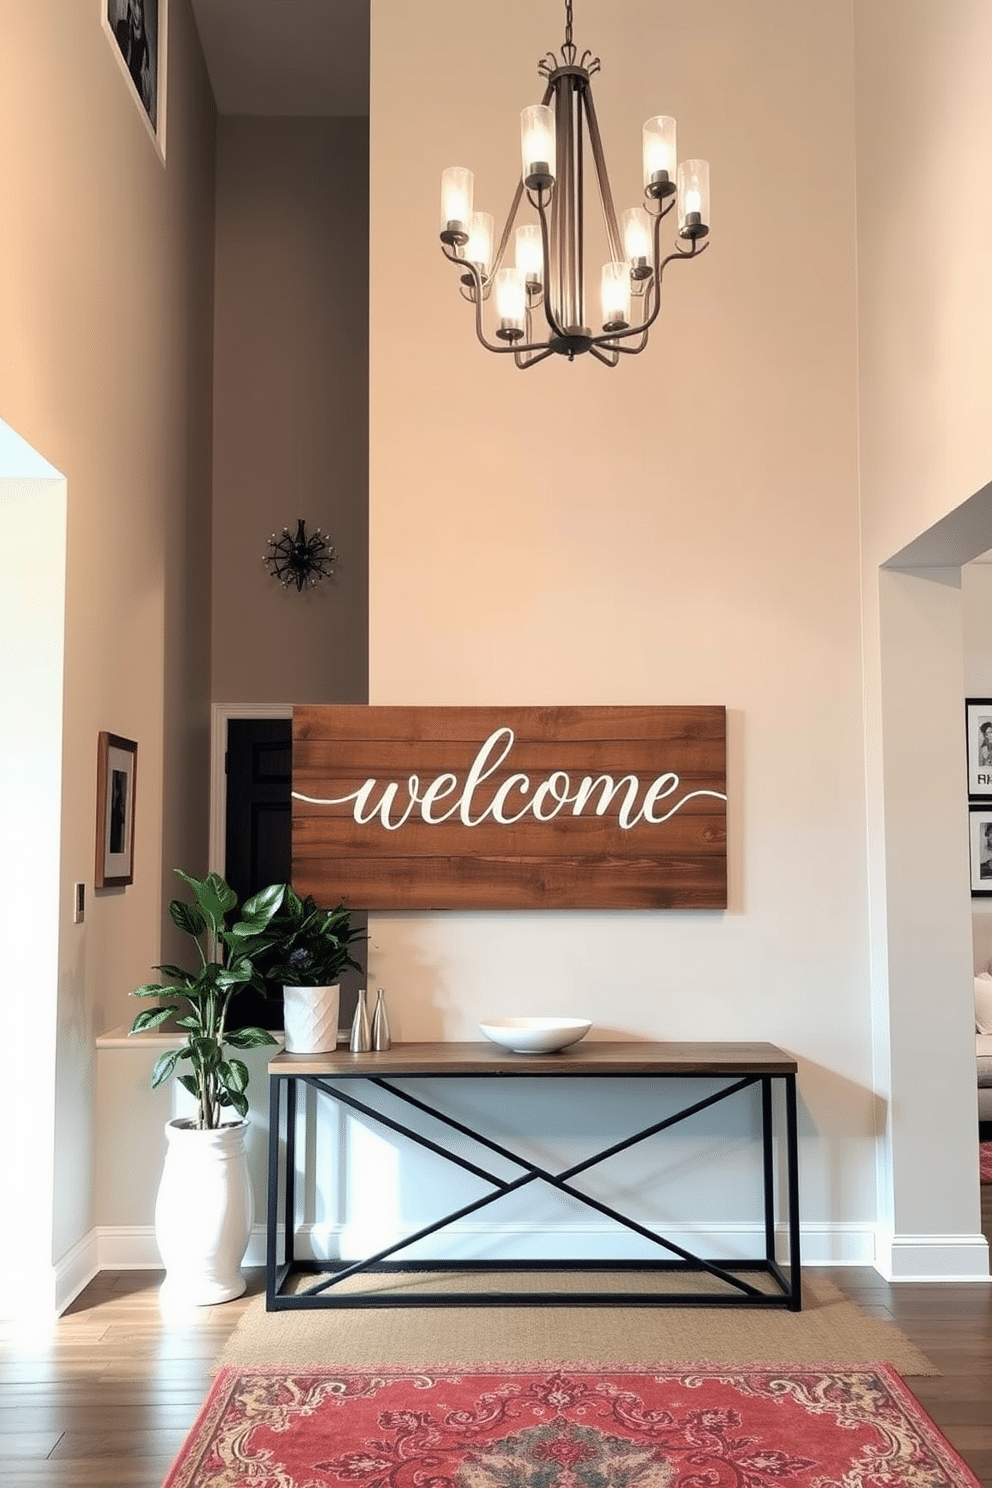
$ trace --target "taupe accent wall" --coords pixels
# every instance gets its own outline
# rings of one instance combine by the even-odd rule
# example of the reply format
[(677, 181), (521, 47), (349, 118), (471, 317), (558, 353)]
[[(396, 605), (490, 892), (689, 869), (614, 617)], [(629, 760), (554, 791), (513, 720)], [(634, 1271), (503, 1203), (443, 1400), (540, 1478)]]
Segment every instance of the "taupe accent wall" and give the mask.
[[(213, 555), (213, 699), (216, 704), (362, 702), (367, 699), (368, 563), (368, 121), (364, 118), (278, 119), (223, 117), (218, 120)], [(311, 590), (283, 589), (261, 562), (271, 533), (295, 528), (298, 517), (327, 534), (340, 554), (333, 575)]]

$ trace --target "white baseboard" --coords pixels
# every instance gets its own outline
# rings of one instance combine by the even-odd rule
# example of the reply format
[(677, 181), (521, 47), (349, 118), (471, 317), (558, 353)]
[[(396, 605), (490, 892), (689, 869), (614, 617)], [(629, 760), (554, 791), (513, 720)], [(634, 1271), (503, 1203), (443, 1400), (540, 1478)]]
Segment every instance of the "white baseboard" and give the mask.
[(14, 1322), (27, 1321), (38, 1323), (55, 1319), (67, 1308), (99, 1270), (95, 1231), (90, 1231), (55, 1264), (34, 1264), (28, 1259), (4, 1275), (0, 1283), (0, 1320)]
[[(153, 1225), (143, 1226), (103, 1226), (96, 1230), (99, 1263), (98, 1270), (163, 1270)], [(266, 1230), (263, 1224), (253, 1226), (243, 1264), (250, 1266), (263, 1266), (266, 1258)]]
[(939, 1281), (989, 1281), (989, 1246), (983, 1234), (893, 1234), (889, 1231), (879, 1230), (874, 1266), (886, 1280), (922, 1282)]
[[(808, 1266), (872, 1266), (888, 1281), (989, 1281), (989, 1247), (983, 1235), (888, 1235), (871, 1225), (805, 1225), (802, 1230), (802, 1261)], [(419, 1258), (481, 1259), (492, 1255), (504, 1259), (565, 1257), (584, 1260), (642, 1259), (654, 1249), (606, 1224), (547, 1226), (462, 1224), (451, 1225), (429, 1245), (423, 1242), (414, 1254)], [(10, 1284), (9, 1295), (0, 1290), (0, 1317), (58, 1316), (100, 1270), (162, 1269), (153, 1226), (96, 1227), (46, 1273), (26, 1278), (23, 1272)], [(396, 1241), (402, 1236), (363, 1232), (354, 1226), (302, 1225), (297, 1232), (295, 1251), (299, 1260), (367, 1255)], [(741, 1225), (666, 1232), (666, 1237), (684, 1248), (709, 1257), (746, 1260), (763, 1256), (763, 1226)], [(265, 1265), (265, 1225), (254, 1225), (243, 1264), (254, 1267)], [(778, 1227), (776, 1252), (783, 1265), (788, 1263), (788, 1236), (784, 1227)]]
[[(497, 1256), (503, 1259), (666, 1259), (665, 1251), (607, 1223), (596, 1223), (538, 1227), (525, 1224), (508, 1225), (460, 1223), (447, 1227), (443, 1235), (421, 1243), (410, 1255), (423, 1260), (438, 1256), (466, 1260)], [(875, 1247), (874, 1227), (849, 1225), (805, 1226), (801, 1235), (803, 1265), (874, 1265)], [(761, 1259), (764, 1255), (764, 1225), (742, 1224), (665, 1231), (665, 1238), (686, 1250), (705, 1257), (742, 1260)], [(326, 1224), (301, 1226), (297, 1232), (296, 1253), (299, 1259), (351, 1257), (371, 1254), (403, 1238), (402, 1234)], [(777, 1258), (786, 1265), (789, 1253), (787, 1227), (777, 1227)]]
[(96, 1231), (91, 1230), (62, 1257), (55, 1268), (56, 1274), (55, 1300), (57, 1313), (61, 1314), (97, 1274), (100, 1269)]

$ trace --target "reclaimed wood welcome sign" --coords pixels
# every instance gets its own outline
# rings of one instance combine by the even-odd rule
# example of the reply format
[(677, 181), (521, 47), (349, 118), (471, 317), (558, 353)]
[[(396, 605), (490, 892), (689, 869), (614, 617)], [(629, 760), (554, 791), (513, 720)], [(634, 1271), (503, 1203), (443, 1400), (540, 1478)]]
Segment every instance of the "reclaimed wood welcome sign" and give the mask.
[(293, 883), (328, 907), (342, 899), (354, 909), (661, 908), (725, 908), (727, 901), (726, 838), (726, 716), (724, 707), (440, 707), (321, 705), (293, 709)]

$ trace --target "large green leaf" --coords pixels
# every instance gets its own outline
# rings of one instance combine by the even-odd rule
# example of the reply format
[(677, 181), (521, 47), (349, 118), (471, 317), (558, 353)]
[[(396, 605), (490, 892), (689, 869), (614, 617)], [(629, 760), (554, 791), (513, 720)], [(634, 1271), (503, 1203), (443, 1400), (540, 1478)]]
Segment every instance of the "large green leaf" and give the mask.
[(143, 1010), (136, 1015), (130, 1030), (131, 1035), (157, 1027), (168, 1020), (172, 1015), (180, 1010), (174, 1006), (164, 1006), (162, 1007)]
[(162, 1054), (156, 1061), (152, 1070), (151, 1082), (152, 1088), (156, 1088), (171, 1076), (179, 1059), (183, 1056), (183, 1050), (175, 1049)]
[(276, 1039), (269, 1033), (257, 1027), (249, 1027), (225, 1034), (225, 1043), (235, 1048), (244, 1049), (276, 1044)]
[(218, 990), (225, 991), (235, 987), (242, 986), (253, 979), (254, 969), (250, 959), (240, 957), (229, 966), (218, 971), (215, 981)]
[(225, 917), (237, 904), (237, 894), (217, 873), (210, 873), (205, 880), (195, 886), (199, 906), (209, 922), (212, 934), (216, 937), (220, 936), (224, 927)]
[(170, 964), (161, 964), (155, 968), (171, 979), (183, 985), (191, 985), (196, 977), (186, 969)]
[[(261, 890), (246, 901), (240, 911), (238, 924), (251, 927), (252, 933), (256, 933), (267, 926), (275, 914), (284, 903), (289, 886), (284, 884), (275, 884)], [(232, 932), (238, 926), (232, 926)]]
[(221, 1053), (218, 1041), (208, 1035), (191, 1037), (188, 1041), (188, 1046), (192, 1055), (203, 1064), (209, 1067), (215, 1066), (219, 1062)]
[(175, 989), (165, 984), (143, 984), (143, 985), (131, 991), (128, 995), (139, 997), (159, 996), (164, 994), (169, 995), (174, 995)]
[(249, 1110), (249, 1104), (246, 1096), (241, 1092), (233, 1090), (225, 1093), (227, 1098), (221, 1097), (222, 1104), (232, 1106), (242, 1119), (247, 1117)]
[(217, 1073), (226, 1090), (230, 1092), (244, 1092), (247, 1087), (249, 1076), (249, 1071), (242, 1061), (235, 1059), (228, 1061), (223, 1061), (218, 1065)]
[(170, 904), (170, 916), (174, 924), (195, 939), (202, 935), (206, 928), (206, 920), (193, 906), (182, 900), (173, 900)]

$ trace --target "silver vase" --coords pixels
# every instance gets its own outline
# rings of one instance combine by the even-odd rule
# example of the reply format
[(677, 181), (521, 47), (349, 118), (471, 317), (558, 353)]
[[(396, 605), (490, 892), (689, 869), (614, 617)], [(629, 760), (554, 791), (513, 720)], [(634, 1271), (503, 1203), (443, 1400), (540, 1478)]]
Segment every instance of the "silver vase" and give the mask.
[(369, 1052), (372, 1047), (372, 1041), (370, 1023), (368, 1014), (366, 990), (363, 988), (358, 991), (358, 999), (352, 1024), (350, 1039), (350, 1048), (352, 1052)]
[(372, 1048), (377, 1051), (389, 1050), (391, 1044), (389, 1022), (386, 1006), (384, 989), (379, 988), (372, 1022)]

